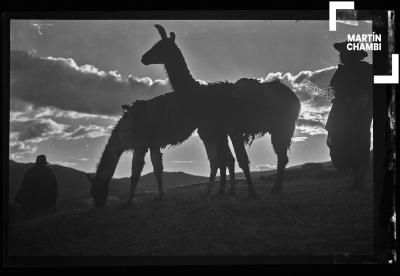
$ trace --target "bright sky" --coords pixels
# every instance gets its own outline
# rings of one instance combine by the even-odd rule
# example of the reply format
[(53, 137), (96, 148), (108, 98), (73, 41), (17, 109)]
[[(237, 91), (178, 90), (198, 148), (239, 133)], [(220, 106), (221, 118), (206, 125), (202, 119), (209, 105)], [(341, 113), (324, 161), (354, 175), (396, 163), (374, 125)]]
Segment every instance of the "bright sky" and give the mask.
[[(228, 80), (235, 81), (243, 77), (270, 79), (276, 77), (280, 78), (296, 92), (302, 102), (302, 109), (289, 154), (289, 166), (309, 162), (329, 161), (329, 152), (325, 143), (327, 134), (323, 128), (330, 108), (330, 99), (314, 95), (301, 83), (306, 77), (323, 88), (327, 86), (338, 62), (338, 52), (332, 47), (333, 43), (346, 40), (348, 33), (372, 33), (372, 24), (365, 22), (338, 23), (336, 32), (328, 32), (328, 21), (216, 21), (82, 20), (13, 20), (11, 24), (10, 83), (10, 158), (19, 162), (34, 162), (37, 154), (46, 154), (48, 161), (86, 171), (94, 171), (109, 136), (110, 130), (121, 115), (121, 104), (131, 103), (137, 99), (148, 99), (171, 90), (166, 80), (167, 76), (163, 67), (158, 65), (144, 66), (140, 61), (141, 56), (160, 39), (153, 24), (161, 24), (170, 32), (175, 32), (177, 44), (183, 52), (192, 75), (197, 79), (208, 81)], [(198, 136), (194, 135), (181, 145), (164, 151), (164, 167), (166, 171), (180, 171), (200, 175), (208, 175), (209, 167), (204, 148)], [(252, 171), (276, 166), (276, 158), (268, 135), (252, 144), (248, 150)], [(132, 153), (124, 153), (114, 176), (121, 177), (130, 175)], [(152, 171), (151, 163), (147, 155), (144, 173)], [(370, 53), (367, 62), (372, 62)]]

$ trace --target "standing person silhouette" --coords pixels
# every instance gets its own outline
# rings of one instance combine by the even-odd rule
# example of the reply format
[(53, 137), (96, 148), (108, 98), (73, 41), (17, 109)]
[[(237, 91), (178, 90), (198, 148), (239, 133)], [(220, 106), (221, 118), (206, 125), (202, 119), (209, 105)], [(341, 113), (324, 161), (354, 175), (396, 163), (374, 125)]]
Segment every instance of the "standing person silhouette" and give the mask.
[(37, 157), (35, 165), (29, 169), (25, 174), (19, 191), (14, 200), (21, 205), (27, 213), (29, 213), (33, 215), (39, 211), (50, 210), (54, 210), (58, 194), (57, 187), (57, 181), (52, 169), (47, 166), (48, 163), (45, 155), (39, 155)]
[(372, 65), (361, 60), (368, 56), (367, 52), (363, 50), (347, 50), (347, 41), (333, 44), (334, 48), (339, 51), (340, 63), (337, 70), (331, 80), (330, 85), (335, 93), (335, 97), (332, 101), (333, 104), (325, 127), (328, 132), (327, 144), (330, 149), (330, 153), (331, 159), (336, 168), (341, 172), (352, 170), (354, 180), (351, 189), (356, 190), (363, 189), (365, 185), (364, 181), (369, 165), (370, 139), (370, 129), (372, 118), (372, 106), (373, 74)]

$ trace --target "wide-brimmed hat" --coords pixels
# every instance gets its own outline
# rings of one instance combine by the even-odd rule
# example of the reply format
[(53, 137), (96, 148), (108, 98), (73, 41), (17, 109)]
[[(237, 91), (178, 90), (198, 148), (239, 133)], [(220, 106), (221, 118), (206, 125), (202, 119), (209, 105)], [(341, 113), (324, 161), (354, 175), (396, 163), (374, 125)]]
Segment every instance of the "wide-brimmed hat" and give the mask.
[(46, 156), (44, 155), (38, 155), (36, 159), (36, 164), (49, 164), (46, 159)]
[(368, 53), (364, 50), (348, 50), (347, 48), (347, 44), (350, 42), (345, 41), (343, 42), (334, 43), (333, 47), (338, 51), (341, 53), (351, 54), (352, 55), (357, 56), (360, 60), (368, 56)]

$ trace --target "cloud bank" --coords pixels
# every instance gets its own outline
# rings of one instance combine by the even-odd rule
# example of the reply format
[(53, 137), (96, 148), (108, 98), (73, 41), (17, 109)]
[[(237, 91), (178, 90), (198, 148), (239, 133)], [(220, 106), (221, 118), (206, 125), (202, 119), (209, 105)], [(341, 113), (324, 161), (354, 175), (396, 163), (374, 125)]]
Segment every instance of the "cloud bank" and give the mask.
[(10, 56), (10, 83), (11, 89), (10, 93), (11, 97), (32, 104), (36, 107), (54, 107), (64, 110), (72, 111), (91, 114), (112, 115), (116, 115), (121, 113), (121, 104), (127, 104), (139, 99), (149, 99), (169, 91), (169, 86), (167, 80), (152, 80), (149, 78), (138, 78), (131, 75), (124, 79), (117, 71), (104, 72), (91, 65), (77, 65), (73, 59), (69, 58), (36, 57), (26, 52), (20, 51), (11, 51)]

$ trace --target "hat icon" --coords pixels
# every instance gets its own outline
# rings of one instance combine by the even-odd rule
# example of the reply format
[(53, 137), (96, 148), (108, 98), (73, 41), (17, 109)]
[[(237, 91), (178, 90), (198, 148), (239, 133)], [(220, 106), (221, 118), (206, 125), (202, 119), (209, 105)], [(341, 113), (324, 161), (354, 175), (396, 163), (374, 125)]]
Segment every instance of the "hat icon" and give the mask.
[(36, 164), (49, 164), (46, 159), (46, 156), (44, 155), (38, 155), (36, 159)]
[(335, 49), (341, 53), (351, 54), (361, 60), (368, 56), (368, 53), (364, 50), (348, 50), (347, 45), (350, 42), (345, 41), (343, 42), (334, 43), (333, 46)]

